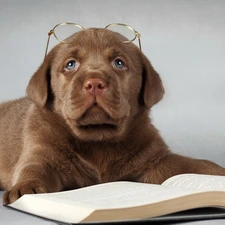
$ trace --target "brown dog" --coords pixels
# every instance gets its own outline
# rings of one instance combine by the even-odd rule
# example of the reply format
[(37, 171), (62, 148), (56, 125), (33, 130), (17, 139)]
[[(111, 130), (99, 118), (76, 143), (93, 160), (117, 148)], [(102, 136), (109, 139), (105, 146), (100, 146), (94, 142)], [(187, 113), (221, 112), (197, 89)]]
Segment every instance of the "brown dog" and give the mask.
[(209, 161), (193, 159), (171, 153), (170, 151), (149, 119), (149, 109), (163, 98), (164, 91), (160, 77), (140, 50), (133, 44), (123, 44), (124, 37), (109, 30), (95, 28), (84, 30), (69, 38), (69, 43), (60, 43), (49, 53), (40, 67), (31, 79), (27, 88), (27, 97), (4, 103), (0, 105), (0, 187), (6, 190), (3, 199), (3, 204), (11, 203), (26, 193), (34, 193), (53, 192), (83, 187), (104, 182), (124, 180), (153, 183), (161, 183), (171, 176), (183, 173), (199, 173), (225, 175), (225, 169)]

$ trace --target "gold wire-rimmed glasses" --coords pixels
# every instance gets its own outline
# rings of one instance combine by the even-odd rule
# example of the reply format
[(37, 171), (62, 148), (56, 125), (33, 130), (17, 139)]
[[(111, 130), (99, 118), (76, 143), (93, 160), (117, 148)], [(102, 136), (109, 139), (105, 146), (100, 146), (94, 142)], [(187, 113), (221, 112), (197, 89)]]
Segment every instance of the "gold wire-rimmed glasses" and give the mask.
[[(65, 43), (67, 43), (67, 41), (65, 41), (66, 38), (78, 32), (83, 29), (85, 28), (80, 25), (75, 23), (68, 22), (64, 22), (58, 24), (52, 29), (48, 32), (48, 36), (46, 48), (45, 53), (45, 57), (46, 57), (48, 50), (49, 43), (51, 35), (53, 34), (56, 39), (60, 42)], [(135, 29), (128, 25), (120, 23), (114, 23), (107, 25), (105, 28), (121, 34), (125, 36), (128, 40), (122, 42), (124, 43), (126, 43), (124, 44), (133, 42), (136, 38), (138, 38), (138, 42), (140, 50), (141, 50), (141, 44), (140, 37), (140, 33), (135, 30)]]

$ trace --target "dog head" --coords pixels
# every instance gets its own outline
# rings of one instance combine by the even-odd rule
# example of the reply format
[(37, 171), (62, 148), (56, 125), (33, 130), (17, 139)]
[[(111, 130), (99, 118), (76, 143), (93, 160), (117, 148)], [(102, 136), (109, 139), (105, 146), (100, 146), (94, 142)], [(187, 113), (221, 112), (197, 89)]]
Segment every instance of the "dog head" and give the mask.
[(69, 126), (76, 137), (83, 141), (90, 141), (119, 140), (125, 135), (130, 125), (140, 112), (148, 110), (162, 98), (164, 91), (161, 80), (159, 76), (143, 53), (133, 43), (122, 43), (126, 38), (117, 33), (104, 29), (91, 28), (83, 30), (68, 38), (66, 43), (60, 43), (50, 51), (42, 64), (32, 77), (27, 88), (27, 96), (39, 107), (46, 107), (50, 102), (52, 106), (50, 109), (61, 116)]

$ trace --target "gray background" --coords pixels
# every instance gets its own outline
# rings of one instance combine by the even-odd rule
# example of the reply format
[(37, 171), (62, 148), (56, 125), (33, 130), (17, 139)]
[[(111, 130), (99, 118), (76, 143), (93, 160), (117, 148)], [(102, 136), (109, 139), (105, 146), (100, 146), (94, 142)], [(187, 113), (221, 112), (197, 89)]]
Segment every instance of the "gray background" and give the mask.
[[(24, 95), (26, 86), (31, 76), (38, 67), (43, 59), (47, 36), (47, 32), (55, 25), (60, 22), (67, 21), (75, 22), (85, 27), (103, 27), (110, 23), (119, 22), (129, 24), (141, 33), (141, 39), (143, 50), (161, 76), (166, 92), (164, 99), (160, 103), (153, 107), (151, 116), (155, 125), (160, 131), (166, 142), (174, 152), (193, 157), (210, 159), (225, 166), (225, 0), (137, 0), (125, 0), (121, 1), (115, 0), (48, 0), (44, 1), (18, 0), (0, 0), (0, 101), (3, 101), (20, 97)], [(52, 37), (51, 46), (57, 43)]]

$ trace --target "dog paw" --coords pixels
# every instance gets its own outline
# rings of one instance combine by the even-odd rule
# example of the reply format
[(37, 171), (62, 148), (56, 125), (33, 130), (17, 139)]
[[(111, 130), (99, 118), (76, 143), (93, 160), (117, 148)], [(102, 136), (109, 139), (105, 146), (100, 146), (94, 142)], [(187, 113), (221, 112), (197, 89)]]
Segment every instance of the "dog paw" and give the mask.
[(4, 193), (3, 198), (3, 205), (11, 204), (12, 203), (21, 197), (22, 195), (27, 194), (45, 193), (49, 192), (48, 189), (48, 188), (43, 185), (38, 184), (35, 182), (29, 182), (31, 183), (21, 184), (19, 183), (15, 185), (9, 190)]

